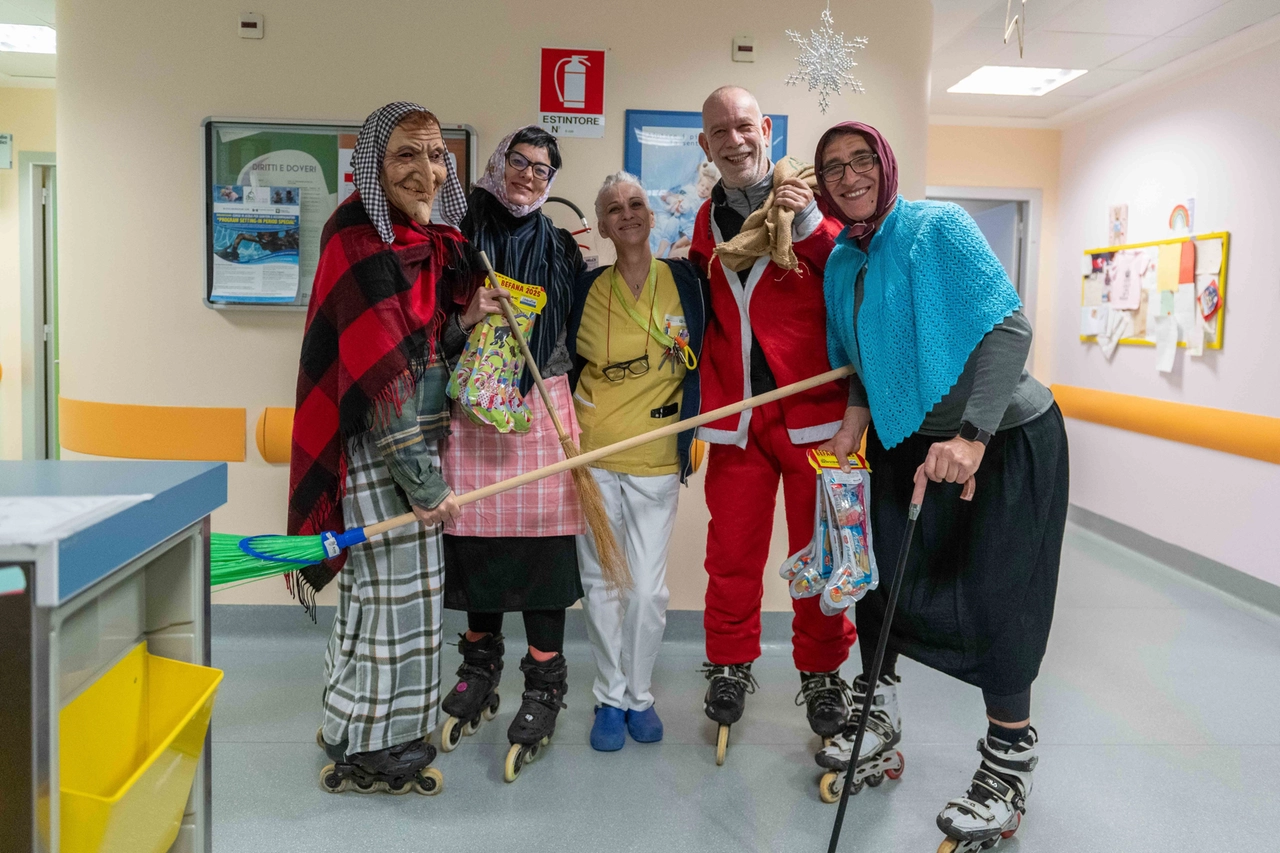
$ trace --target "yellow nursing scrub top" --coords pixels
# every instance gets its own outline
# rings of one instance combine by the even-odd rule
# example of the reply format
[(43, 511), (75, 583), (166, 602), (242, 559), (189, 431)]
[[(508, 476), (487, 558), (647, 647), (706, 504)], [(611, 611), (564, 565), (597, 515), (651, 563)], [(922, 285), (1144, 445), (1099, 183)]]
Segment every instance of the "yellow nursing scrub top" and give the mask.
[[(687, 335), (682, 303), (671, 271), (665, 263), (655, 262), (656, 275), (651, 275), (638, 299), (633, 298), (625, 283), (612, 267), (597, 277), (586, 300), (577, 339), (577, 353), (587, 360), (574, 393), (576, 413), (582, 430), (581, 447), (584, 453), (678, 421), (682, 396), (682, 382), (687, 369), (680, 357), (664, 359), (664, 349), (633, 317), (622, 300), (628, 299), (635, 313), (672, 337)], [(600, 460), (594, 466), (620, 473), (645, 476), (678, 473), (677, 436), (670, 436)], [(621, 381), (611, 381), (602, 373), (605, 366), (639, 358), (647, 353), (650, 369), (640, 377), (628, 370)]]

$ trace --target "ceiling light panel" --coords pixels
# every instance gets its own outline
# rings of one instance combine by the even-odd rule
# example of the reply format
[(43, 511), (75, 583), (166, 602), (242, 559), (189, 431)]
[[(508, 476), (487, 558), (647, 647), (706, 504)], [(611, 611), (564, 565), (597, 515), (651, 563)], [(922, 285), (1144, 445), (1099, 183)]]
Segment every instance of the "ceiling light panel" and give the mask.
[(1042, 68), (1018, 66), (983, 66), (946, 90), (951, 93), (1023, 96), (1041, 96), (1086, 73), (1083, 69)]
[(56, 54), (56, 32), (52, 27), (14, 24), (0, 24), (0, 51), (8, 52), (50, 54)]

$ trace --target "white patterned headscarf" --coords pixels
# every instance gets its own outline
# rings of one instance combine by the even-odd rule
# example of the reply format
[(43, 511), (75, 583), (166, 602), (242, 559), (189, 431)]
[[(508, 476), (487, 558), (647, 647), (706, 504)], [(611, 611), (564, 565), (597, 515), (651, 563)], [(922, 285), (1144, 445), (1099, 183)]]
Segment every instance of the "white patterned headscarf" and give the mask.
[[(403, 118), (414, 113), (431, 113), (422, 106), (409, 102), (393, 102), (368, 115), (360, 131), (352, 157), (353, 178), (366, 212), (384, 242), (392, 244), (395, 240), (388, 202), (380, 181), (382, 163), (391, 134)], [(466, 213), (466, 201), (452, 158), (446, 157), (447, 177), (439, 192), (440, 211), (447, 224), (457, 227)]]
[(510, 133), (501, 141), (488, 161), (484, 174), (477, 180), (476, 186), (483, 188), (500, 201), (510, 214), (518, 218), (522, 218), (539, 209), (549, 197), (555, 174), (548, 181), (543, 193), (530, 204), (518, 204), (511, 202), (507, 195), (505, 183), (506, 156), (516, 135), (526, 129), (540, 126), (534, 125), (527, 125), (518, 128)]

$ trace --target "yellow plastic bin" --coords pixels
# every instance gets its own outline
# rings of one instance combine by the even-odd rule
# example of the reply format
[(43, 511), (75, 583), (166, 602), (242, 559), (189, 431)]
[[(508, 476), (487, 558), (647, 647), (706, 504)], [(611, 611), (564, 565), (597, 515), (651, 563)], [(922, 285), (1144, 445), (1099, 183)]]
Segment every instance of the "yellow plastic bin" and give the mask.
[(143, 642), (60, 712), (60, 821), (62, 853), (163, 853), (171, 847), (178, 833), (198, 765), (222, 671), (149, 654)]

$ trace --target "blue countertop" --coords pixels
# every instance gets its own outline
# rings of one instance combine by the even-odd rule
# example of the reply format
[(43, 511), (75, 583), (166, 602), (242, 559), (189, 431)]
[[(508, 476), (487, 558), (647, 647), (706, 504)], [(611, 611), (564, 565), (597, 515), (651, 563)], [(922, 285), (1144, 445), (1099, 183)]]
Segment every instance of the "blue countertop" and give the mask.
[[(82, 497), (124, 495), (151, 495), (148, 499), (61, 535), (43, 550), (53, 552), (53, 566), (36, 569), (40, 578), (56, 577), (57, 603), (61, 603), (223, 505), (227, 498), (227, 467), (225, 463), (140, 461), (30, 461), (26, 462), (0, 462), (0, 498)], [(0, 555), (12, 559), (21, 558), (12, 549), (0, 547)], [(37, 595), (42, 604), (54, 604), (46, 595)]]

